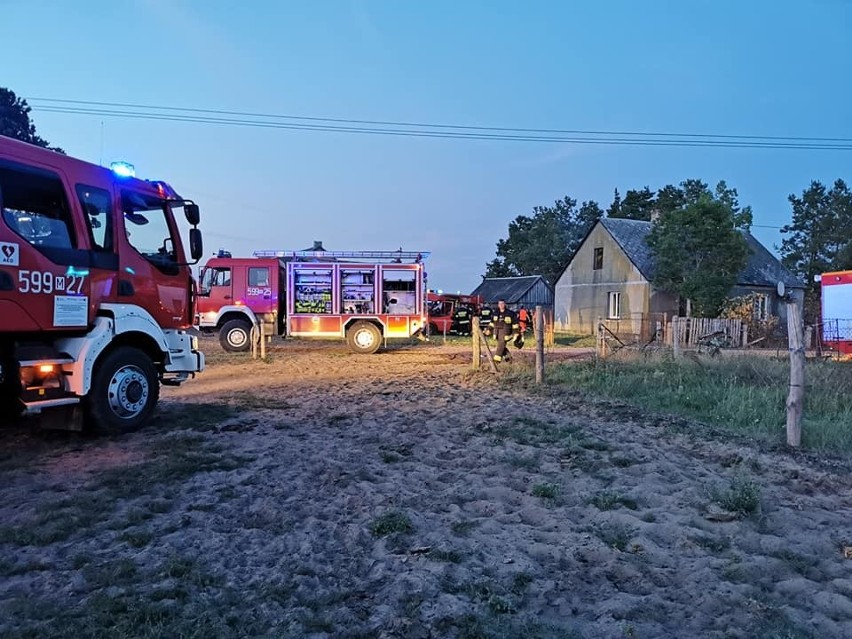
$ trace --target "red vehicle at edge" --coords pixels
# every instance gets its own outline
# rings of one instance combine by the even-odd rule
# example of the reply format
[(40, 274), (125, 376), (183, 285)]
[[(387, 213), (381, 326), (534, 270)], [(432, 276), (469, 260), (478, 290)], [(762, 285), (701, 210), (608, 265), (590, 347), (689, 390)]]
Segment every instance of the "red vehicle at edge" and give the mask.
[(840, 271), (822, 274), (819, 278), (821, 289), (822, 339), (824, 345), (835, 350), (844, 357), (852, 357), (852, 271)]
[(194, 285), (175, 216), (183, 215), (192, 227), (189, 232), (191, 254), (196, 261), (202, 253), (198, 206), (178, 196), (166, 183), (135, 179), (128, 164), (118, 163), (114, 171), (38, 147), (0, 136), (0, 413), (39, 415), (42, 426), (80, 430), (85, 422), (102, 431), (119, 432), (138, 428), (149, 418), (157, 402), (160, 384), (177, 385), (205, 367), (192, 332)]

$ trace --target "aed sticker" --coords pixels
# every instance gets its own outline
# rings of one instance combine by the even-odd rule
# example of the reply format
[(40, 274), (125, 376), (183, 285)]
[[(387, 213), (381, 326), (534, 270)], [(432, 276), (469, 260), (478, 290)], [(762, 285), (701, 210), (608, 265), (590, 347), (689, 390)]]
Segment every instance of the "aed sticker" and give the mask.
[(15, 243), (0, 242), (0, 265), (11, 266), (19, 266), (19, 245)]
[(56, 327), (65, 327), (86, 326), (88, 319), (88, 296), (64, 296), (58, 295), (54, 297), (54, 316), (53, 325)]

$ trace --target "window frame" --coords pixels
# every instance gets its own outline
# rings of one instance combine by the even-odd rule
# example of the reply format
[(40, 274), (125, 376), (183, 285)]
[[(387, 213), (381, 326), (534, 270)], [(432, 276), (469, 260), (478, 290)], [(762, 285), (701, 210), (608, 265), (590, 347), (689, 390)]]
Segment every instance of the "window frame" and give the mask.
[[(73, 209), (66, 184), (62, 176), (58, 172), (2, 159), (0, 159), (0, 170), (16, 173), (34, 179), (45, 181), (45, 188), (50, 181), (50, 187), (57, 187), (56, 195), (61, 194), (61, 200), (59, 204), (60, 216), (54, 218), (44, 214), (37, 210), (8, 207), (8, 189), (6, 189), (1, 203), (0, 217), (7, 228), (27, 244), (50, 258), (56, 261), (53, 252), (76, 252), (81, 250), (79, 239), (77, 235)], [(37, 215), (51, 221), (61, 222), (64, 226), (69, 246), (54, 246), (35, 243), (23, 233), (17, 223), (13, 223), (11, 213), (28, 213), (32, 216)], [(11, 214), (7, 218), (7, 211)]]
[[(83, 183), (77, 183), (75, 186), (75, 193), (83, 215), (89, 233), (89, 237), (93, 250), (109, 253), (116, 253), (114, 216), (113, 213), (113, 196), (110, 190)], [(106, 196), (106, 200), (108, 205), (105, 211), (105, 219), (104, 246), (100, 246), (96, 239), (93, 227), (91, 223), (91, 217), (84, 206), (83, 195), (84, 190), (98, 193)]]
[[(268, 288), (271, 286), (270, 267), (266, 266), (254, 266), (252, 267), (248, 267), (247, 280), (247, 286), (255, 288)], [(264, 283), (259, 283), (254, 276), (261, 272), (262, 270), (264, 274)]]
[(593, 254), (593, 270), (602, 270), (603, 268), (604, 247), (595, 247)]
[[(617, 320), (621, 319), (621, 291), (608, 291), (607, 296), (607, 319)], [(613, 314), (613, 308), (615, 312)]]

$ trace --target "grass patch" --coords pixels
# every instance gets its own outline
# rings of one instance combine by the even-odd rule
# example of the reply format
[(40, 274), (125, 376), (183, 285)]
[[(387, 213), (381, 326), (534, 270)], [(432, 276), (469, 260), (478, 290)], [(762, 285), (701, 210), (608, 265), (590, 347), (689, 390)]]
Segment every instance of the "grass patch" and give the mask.
[(616, 522), (605, 522), (592, 527), (591, 532), (595, 535), (609, 547), (616, 549), (620, 551), (624, 551), (632, 538), (637, 533), (636, 529), (628, 525)]
[(525, 594), (531, 584), (534, 580), (533, 576), (526, 572), (522, 572), (514, 575), (510, 589), (512, 593), (518, 596)]
[(538, 446), (562, 443), (568, 440), (573, 443), (574, 438), (580, 431), (580, 427), (568, 425), (561, 425), (553, 420), (545, 421), (525, 416), (516, 416), (510, 423), (497, 425), (491, 431), (499, 442), (510, 440), (522, 445)]
[(816, 581), (822, 581), (822, 576), (817, 567), (819, 563), (817, 559), (799, 554), (790, 550), (782, 549), (770, 555), (782, 561), (794, 571), (806, 578)]
[(64, 541), (101, 523), (113, 513), (115, 505), (105, 496), (83, 491), (72, 497), (41, 505), (38, 509), (34, 518), (22, 524), (0, 526), (0, 544), (5, 543), (20, 546), (44, 546)]
[(463, 557), (460, 552), (452, 550), (443, 550), (435, 549), (430, 551), (428, 555), (430, 559), (442, 562), (458, 564), (463, 561)]
[[(131, 498), (151, 493), (152, 487), (179, 483), (197, 474), (218, 471), (226, 472), (235, 470), (251, 462), (253, 458), (228, 454), (223, 445), (213, 442), (203, 435), (183, 433), (163, 438), (153, 443), (149, 448), (150, 460), (125, 468), (111, 470), (101, 474), (97, 487), (102, 488), (114, 499)], [(154, 512), (165, 512), (172, 507), (156, 500), (148, 504)]]
[(596, 337), (594, 334), (576, 333), (558, 333), (554, 335), (554, 343), (557, 345), (578, 348), (594, 348), (596, 345)]
[(134, 548), (141, 548), (146, 546), (153, 540), (153, 535), (151, 532), (144, 530), (132, 531), (128, 530), (119, 536), (119, 540), (124, 542)]
[[(732, 432), (778, 445), (784, 445), (784, 430), (778, 427), (785, 422), (785, 403), (789, 380), (789, 365), (787, 361), (764, 357), (733, 357), (695, 360), (687, 357), (677, 361), (664, 356), (658, 358), (615, 359), (557, 364), (548, 375), (550, 383), (614, 398), (640, 407), (702, 421)], [(852, 430), (847, 427), (852, 421), (852, 368), (845, 363), (829, 361), (807, 361), (805, 377), (806, 384), (803, 430), (803, 447), (830, 452), (852, 452)]]
[(716, 487), (710, 491), (712, 500), (726, 510), (744, 516), (751, 515), (757, 512), (760, 506), (761, 487), (756, 482), (739, 474), (731, 482), (727, 488)]
[(602, 511), (614, 510), (620, 506), (624, 506), (631, 510), (635, 510), (639, 507), (634, 499), (620, 495), (612, 491), (602, 491), (589, 499), (587, 502)]
[(225, 403), (201, 404), (194, 404), (184, 403), (173, 407), (164, 409), (155, 419), (154, 424), (165, 430), (171, 431), (180, 430), (188, 430), (202, 432), (218, 431), (221, 423), (238, 416), (241, 411), (242, 406), (236, 406)]
[(729, 537), (722, 535), (717, 536), (713, 535), (706, 535), (702, 534), (689, 537), (690, 540), (698, 546), (713, 553), (721, 553), (731, 548), (731, 540)]
[(413, 531), (413, 526), (409, 517), (404, 513), (397, 511), (389, 511), (374, 519), (369, 528), (372, 535), (377, 538), (387, 536), (393, 534), (405, 534)]
[(532, 489), (532, 494), (535, 496), (545, 500), (554, 500), (558, 498), (561, 492), (560, 486), (554, 483), (543, 483), (534, 485)]
[(471, 520), (454, 521), (450, 526), (451, 530), (456, 536), (466, 536), (479, 525), (479, 522)]
[(510, 454), (505, 457), (505, 461), (514, 468), (532, 471), (537, 470), (540, 465), (540, 456), (537, 454), (528, 455), (514, 454)]

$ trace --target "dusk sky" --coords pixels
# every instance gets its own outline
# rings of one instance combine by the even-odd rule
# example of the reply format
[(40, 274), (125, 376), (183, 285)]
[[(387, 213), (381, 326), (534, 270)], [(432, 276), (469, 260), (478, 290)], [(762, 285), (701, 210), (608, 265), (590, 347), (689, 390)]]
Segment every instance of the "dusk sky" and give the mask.
[(849, 0), (580, 2), (391, 1), (253, 2), (138, 0), (93, 1), (0, 0), (3, 18), (0, 84), (31, 100), (39, 134), (68, 153), (96, 163), (124, 160), (134, 163), (140, 177), (165, 180), (201, 205), (207, 254), (223, 246), (239, 256), (267, 248), (301, 249), (320, 239), (329, 250), (430, 250), (429, 287), (469, 291), (477, 285), (511, 219), (567, 195), (609, 206), (614, 189), (656, 188), (694, 176), (712, 184), (724, 178), (754, 210), (755, 235), (769, 247), (781, 243), (777, 228), (790, 220), (789, 193), (800, 193), (813, 180), (852, 179), (852, 151), (657, 147), (426, 138), (260, 128), (47, 112), (37, 97), (315, 117), (521, 128), (852, 138), (852, 4)]

